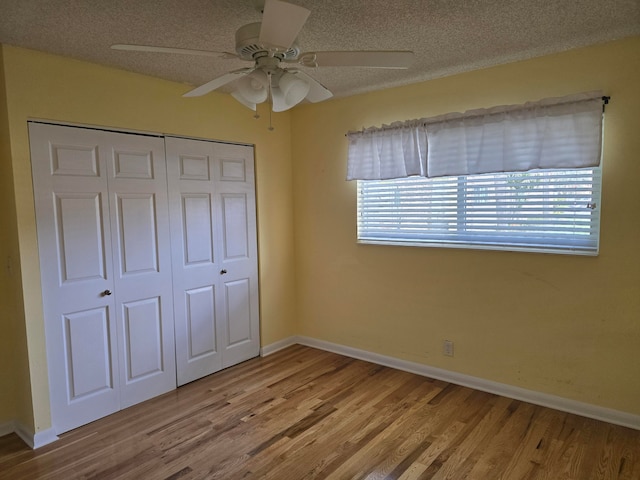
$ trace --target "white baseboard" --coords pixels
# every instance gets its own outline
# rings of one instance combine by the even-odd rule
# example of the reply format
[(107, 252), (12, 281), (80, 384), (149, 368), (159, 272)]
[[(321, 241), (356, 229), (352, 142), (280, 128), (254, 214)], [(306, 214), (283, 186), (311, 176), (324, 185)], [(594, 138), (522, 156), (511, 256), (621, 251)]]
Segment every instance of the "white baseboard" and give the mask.
[(36, 433), (33, 437), (33, 448), (36, 449), (44, 446), (59, 440), (58, 436), (55, 432), (53, 428), (49, 428), (49, 429), (42, 431)]
[(399, 359), (304, 336), (286, 338), (288, 344), (297, 343), (385, 366), (436, 379), (490, 393), (495, 394), (562, 411), (635, 429), (640, 431), (640, 416), (599, 406), (576, 401), (557, 396), (521, 388), (426, 365)]
[(285, 348), (295, 344), (300, 343), (297, 336), (291, 336), (273, 343), (265, 346), (261, 348), (260, 353), (261, 357), (265, 357)]
[(8, 435), (8, 434), (13, 433), (17, 434), (30, 448), (35, 449), (42, 447), (59, 439), (52, 428), (39, 432), (34, 434), (31, 429), (16, 421), (12, 421), (0, 424), (0, 436)]

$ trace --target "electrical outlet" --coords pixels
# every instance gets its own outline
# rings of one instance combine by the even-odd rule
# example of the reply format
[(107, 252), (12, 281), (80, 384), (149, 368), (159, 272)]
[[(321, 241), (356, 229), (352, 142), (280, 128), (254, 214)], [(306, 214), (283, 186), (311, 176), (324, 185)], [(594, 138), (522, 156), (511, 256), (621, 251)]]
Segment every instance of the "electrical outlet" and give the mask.
[(443, 345), (443, 355), (448, 356), (454, 356), (454, 345), (453, 341), (448, 340), (444, 340)]

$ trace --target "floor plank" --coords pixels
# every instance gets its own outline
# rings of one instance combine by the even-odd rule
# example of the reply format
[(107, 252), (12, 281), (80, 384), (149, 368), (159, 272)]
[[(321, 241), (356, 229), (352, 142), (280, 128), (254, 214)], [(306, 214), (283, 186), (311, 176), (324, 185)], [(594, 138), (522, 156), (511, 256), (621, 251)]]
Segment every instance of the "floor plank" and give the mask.
[(307, 347), (296, 345), (264, 358), (256, 358), (62, 435), (59, 441), (33, 452), (14, 434), (0, 438), (0, 479), (110, 479), (161, 480), (264, 479), (293, 480), (329, 479), (396, 480), (447, 479), (510, 479), (640, 480), (640, 432), (380, 366)]

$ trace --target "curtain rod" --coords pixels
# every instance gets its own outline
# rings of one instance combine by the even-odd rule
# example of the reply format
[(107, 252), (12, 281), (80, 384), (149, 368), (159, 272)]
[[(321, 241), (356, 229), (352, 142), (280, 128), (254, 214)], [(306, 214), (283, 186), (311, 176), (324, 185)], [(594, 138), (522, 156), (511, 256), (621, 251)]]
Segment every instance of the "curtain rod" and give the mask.
[[(389, 125), (384, 125), (380, 127), (368, 127), (377, 131), (386, 131), (401, 128), (405, 125), (393, 125), (398, 123), (403, 124), (410, 122), (421, 122), (425, 125), (429, 123), (429, 118), (422, 119), (418, 119), (401, 122), (402, 121), (394, 122)], [(566, 102), (561, 101), (556, 104), (549, 105), (549, 106), (556, 105), (560, 105), (564, 103), (576, 103), (588, 99), (568, 99), (572, 97), (568, 97)], [(609, 102), (612, 96), (599, 96), (603, 103), (602, 109), (604, 114), (605, 107)], [(363, 127), (362, 130), (352, 131), (347, 132), (344, 136), (347, 137), (352, 134), (364, 133), (368, 128)], [(491, 113), (480, 113), (476, 115), (471, 115), (465, 118), (472, 118), (487, 115), (491, 115)], [(430, 118), (440, 117), (449, 114), (445, 114)], [(526, 104), (522, 104), (523, 110)], [(595, 95), (592, 99), (598, 98)], [(540, 103), (538, 102), (527, 102), (530, 103)], [(488, 109), (478, 109), (481, 110), (490, 110)], [(496, 113), (505, 113), (503, 112), (493, 112)], [(504, 107), (511, 107), (509, 105)], [(498, 106), (493, 108), (499, 108)]]

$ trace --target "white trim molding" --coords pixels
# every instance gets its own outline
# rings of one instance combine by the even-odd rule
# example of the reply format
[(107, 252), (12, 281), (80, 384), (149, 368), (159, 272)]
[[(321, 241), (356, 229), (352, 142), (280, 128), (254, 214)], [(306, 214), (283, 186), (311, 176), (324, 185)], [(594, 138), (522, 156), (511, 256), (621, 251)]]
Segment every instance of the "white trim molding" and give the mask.
[(37, 449), (44, 446), (59, 440), (58, 436), (55, 432), (53, 428), (49, 428), (49, 429), (37, 432), (33, 436), (33, 447), (31, 448)]
[[(633, 414), (586, 403), (488, 380), (400, 359), (305, 336), (298, 336), (287, 339), (288, 344), (280, 347), (276, 351), (289, 345), (295, 343), (335, 353), (431, 378), (530, 403), (634, 429), (640, 430), (640, 415)], [(269, 350), (271, 344), (262, 350)]]
[(0, 425), (0, 437), (13, 433), (17, 435), (32, 449), (36, 449), (49, 444), (59, 439), (52, 428), (35, 433), (23, 424), (17, 421), (10, 421)]

